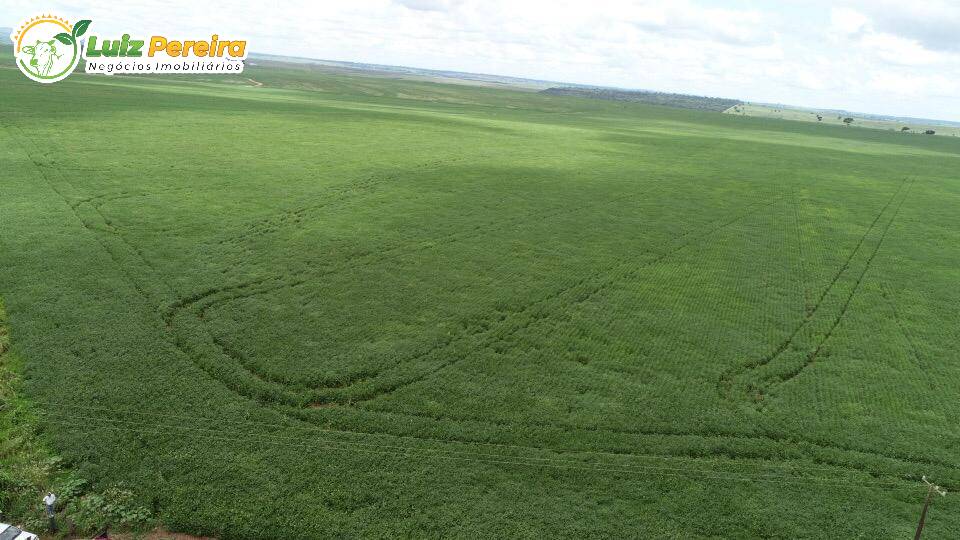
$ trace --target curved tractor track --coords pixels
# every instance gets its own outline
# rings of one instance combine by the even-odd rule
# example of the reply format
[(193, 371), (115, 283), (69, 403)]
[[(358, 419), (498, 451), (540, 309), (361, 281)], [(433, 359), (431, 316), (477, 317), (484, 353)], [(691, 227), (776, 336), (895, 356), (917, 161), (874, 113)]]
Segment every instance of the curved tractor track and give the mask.
[[(344, 404), (370, 400), (422, 380), (436, 372), (463, 359), (452, 356), (434, 360), (415, 373), (397, 377), (382, 376), (392, 368), (431, 356), (440, 356), (446, 347), (467, 339), (479, 339), (478, 346), (484, 347), (495, 341), (507, 338), (541, 318), (548, 317), (548, 308), (556, 304), (584, 302), (619, 280), (635, 278), (640, 270), (660, 262), (687, 246), (692, 245), (780, 200), (780, 196), (755, 203), (733, 216), (714, 220), (701, 230), (693, 230), (676, 236), (667, 250), (658, 254), (652, 251), (622, 257), (611, 267), (567, 280), (561, 287), (515, 310), (490, 314), (479, 324), (434, 344), (410, 357), (398, 359), (379, 373), (381, 381), (373, 381), (370, 373), (366, 373), (347, 381), (335, 381), (329, 385), (319, 386), (310, 400), (310, 404), (331, 403)], [(334, 273), (372, 264), (405, 254), (387, 251), (391, 254), (351, 264), (310, 278), (303, 277), (291, 282), (285, 282), (277, 278), (240, 284), (195, 295), (175, 305), (166, 315), (168, 325), (173, 326), (182, 315), (182, 311), (193, 308), (194, 319), (188, 324), (198, 324), (208, 308), (221, 303), (306, 284), (315, 279)], [(241, 365), (249, 367), (254, 365), (234, 350), (230, 356)], [(538, 213), (523, 220), (529, 222), (550, 217)], [(350, 387), (364, 382), (366, 387), (357, 392), (349, 392)], [(444, 238), (448, 241), (458, 241), (464, 238), (454, 233)], [(483, 229), (473, 229), (469, 238), (484, 233)], [(437, 241), (426, 244), (425, 248), (431, 248), (441, 243)], [(500, 224), (496, 228), (519, 225), (518, 223)], [(262, 373), (254, 373), (258, 379), (266, 379)], [(637, 263), (642, 254), (648, 260)], [(566, 212), (583, 210), (587, 207), (579, 207)], [(550, 215), (559, 215), (555, 209)], [(415, 250), (425, 249), (419, 246)]]
[[(824, 346), (847, 314), (851, 302), (860, 289), (864, 278), (886, 237), (915, 181), (904, 179), (875, 217), (815, 303), (806, 310), (803, 317), (785, 339), (778, 344), (770, 354), (727, 370), (718, 381), (718, 392), (728, 400), (744, 399), (762, 408), (768, 403), (767, 396), (778, 386), (793, 380), (817, 360)], [(848, 290), (837, 290), (837, 285), (842, 281), (849, 286)], [(833, 313), (824, 313), (826, 304), (836, 308)], [(863, 259), (857, 268), (853, 260), (859, 256)], [(877, 236), (872, 241), (872, 247), (866, 247), (870, 242), (871, 235)], [(865, 248), (867, 255), (860, 255)]]

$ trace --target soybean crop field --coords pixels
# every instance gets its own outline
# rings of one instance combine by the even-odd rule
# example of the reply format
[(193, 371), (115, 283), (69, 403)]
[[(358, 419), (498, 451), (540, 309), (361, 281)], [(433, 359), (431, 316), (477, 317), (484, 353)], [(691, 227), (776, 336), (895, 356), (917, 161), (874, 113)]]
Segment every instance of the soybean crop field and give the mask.
[[(951, 490), (960, 489), (960, 286), (960, 141), (521, 91), (388, 78), (281, 65), (249, 66), (243, 77), (219, 79), (73, 76), (55, 85), (36, 85), (5, 63), (0, 69), (0, 294), (8, 316), (10, 349), (22, 366), (24, 395), (38, 415), (43, 442), (71, 468), (101, 487), (124, 485), (171, 530), (226, 538), (443, 537), (482, 538), (903, 538), (912, 535), (926, 491), (921, 474)], [(960, 498), (947, 495), (931, 507), (924, 538), (960, 538)]]

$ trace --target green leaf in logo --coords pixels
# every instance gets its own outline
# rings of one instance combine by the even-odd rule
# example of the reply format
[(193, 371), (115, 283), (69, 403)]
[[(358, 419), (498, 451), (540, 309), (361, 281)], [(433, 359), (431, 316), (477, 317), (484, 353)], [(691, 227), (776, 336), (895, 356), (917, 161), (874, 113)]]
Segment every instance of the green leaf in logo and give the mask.
[(82, 35), (86, 32), (88, 28), (91, 23), (91, 20), (80, 20), (74, 25), (73, 30), (73, 36), (78, 37)]
[(60, 33), (54, 36), (57, 40), (66, 45), (72, 45), (74, 42), (74, 38), (70, 34), (64, 33)]

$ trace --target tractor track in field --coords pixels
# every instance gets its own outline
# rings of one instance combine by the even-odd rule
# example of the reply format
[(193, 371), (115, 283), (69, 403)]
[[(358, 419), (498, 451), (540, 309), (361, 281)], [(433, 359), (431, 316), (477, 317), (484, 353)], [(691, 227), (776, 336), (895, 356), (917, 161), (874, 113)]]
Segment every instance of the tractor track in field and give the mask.
[[(287, 388), (291, 388), (301, 391), (310, 391), (315, 387), (301, 382), (292, 380), (265, 372), (260, 369), (244, 355), (223, 340), (211, 335), (212, 342), (226, 355), (239, 364), (254, 377), (264, 382), (280, 385)], [(375, 373), (369, 372), (358, 372), (350, 377), (340, 381), (325, 383), (324, 387), (333, 388), (342, 387), (352, 384), (358, 380), (375, 376)]]
[[(480, 236), (490, 231), (565, 214), (572, 213), (638, 196), (642, 192), (634, 192), (591, 204), (574, 207), (556, 206), (545, 211), (523, 214), (510, 219), (479, 224), (465, 231), (458, 231), (412, 246), (401, 244), (378, 254), (368, 254), (360, 257), (356, 260), (319, 273), (304, 275), (291, 281), (284, 275), (250, 280), (232, 285), (215, 287), (176, 300), (163, 309), (161, 315), (166, 328), (175, 333), (176, 320), (182, 312), (196, 308), (196, 318), (201, 322), (207, 310), (221, 303), (264, 294), (309, 283), (311, 279), (316, 279), (353, 269), (371, 265), (455, 242)], [(281, 395), (286, 395), (287, 388), (284, 384), (270, 383), (277, 378), (261, 371), (249, 372), (247, 368), (255, 364), (245, 358), (240, 362), (239, 351), (233, 351), (233, 355), (221, 350), (222, 356), (230, 359), (250, 377), (262, 383), (273, 384)], [(372, 377), (371, 372), (365, 370), (361, 373), (353, 374), (333, 380), (326, 381), (326, 385), (317, 385), (317, 388), (343, 388)], [(205, 363), (196, 358), (196, 354), (186, 350), (181, 342), (175, 339), (174, 344), (201, 365)], [(216, 345), (211, 333), (204, 329), (208, 341)], [(205, 368), (206, 373), (217, 378), (216, 370)]]
[(815, 362), (825, 344), (829, 339), (847, 314), (850, 304), (862, 285), (863, 280), (873, 261), (883, 244), (889, 230), (898, 215), (913, 183), (907, 187), (894, 212), (884, 228), (878, 240), (843, 304), (840, 311), (826, 333), (820, 340), (813, 352), (807, 357), (805, 362), (795, 369), (780, 375), (773, 383), (777, 384), (783, 384), (796, 377)]
[(884, 240), (887, 232), (895, 219), (912, 185), (909, 178), (905, 178), (880, 210), (861, 237), (840, 268), (834, 275), (826, 288), (800, 322), (780, 344), (770, 354), (741, 366), (733, 367), (722, 373), (717, 385), (718, 393), (729, 400), (733, 399), (735, 380), (776, 361), (793, 343), (803, 328), (812, 321), (826, 298), (830, 294), (842, 275), (848, 270), (853, 259), (860, 251), (870, 234), (900, 194), (903, 193), (891, 217), (887, 222), (873, 250), (865, 263), (863, 270), (853, 286), (829, 330), (799, 368), (788, 371), (785, 377), (782, 373), (779, 380), (757, 388), (764, 391), (774, 384), (781, 384), (797, 376), (817, 358), (825, 342), (840, 323), (858, 289), (863, 278)]
[[(276, 433), (280, 426), (256, 422), (228, 421), (230, 430), (223, 429), (222, 425), (212, 428), (183, 425), (183, 417), (142, 413), (147, 416), (182, 419), (176, 424), (159, 424), (152, 421), (115, 419), (49, 412), (45, 411), (46, 421), (75, 428), (79, 420), (90, 428), (130, 431), (134, 428), (153, 427), (167, 433), (183, 431), (190, 438), (211, 439), (240, 442), (262, 435), (262, 431), (247, 434), (237, 428), (252, 427), (273, 429), (269, 440), (280, 446), (317, 450), (394, 455), (401, 457), (452, 459), (500, 465), (521, 465), (580, 469), (597, 473), (636, 473), (672, 471), (672, 475), (694, 476), (702, 474), (714, 479), (735, 479), (753, 482), (807, 482), (822, 483), (818, 479), (845, 489), (855, 486), (889, 487), (899, 482), (917, 485), (918, 479), (915, 473), (902, 470), (905, 466), (918, 465), (867, 452), (851, 451), (860, 458), (869, 457), (890, 461), (884, 471), (829, 456), (792, 455), (788, 458), (773, 459), (761, 453), (728, 449), (713, 449), (708, 454), (679, 451), (624, 452), (617, 449), (587, 445), (579, 448), (555, 448), (539, 445), (491, 442), (487, 440), (456, 438), (443, 438), (382, 432), (352, 431), (319, 426), (296, 418), (290, 418), (296, 423), (307, 424), (303, 427), (285, 426), (283, 428), (309, 431), (311, 435), (287, 435)], [(611, 463), (607, 458), (675, 459), (696, 462), (709, 458), (715, 467), (717, 455), (738, 463), (755, 463), (768, 467), (759, 474), (745, 474), (741, 471), (706, 470), (686, 467), (669, 467), (647, 463)], [(870, 483), (833, 480), (819, 476), (791, 476), (799, 472), (812, 473), (823, 471), (835, 473), (839, 470), (862, 472), (871, 478)], [(334, 435), (348, 435), (361, 438), (367, 442), (326, 438)], [(419, 444), (438, 444), (448, 448), (440, 448), (397, 443), (412, 440)], [(559, 457), (570, 455), (600, 458), (588, 461)], [(948, 477), (947, 482), (939, 481), (945, 487), (956, 490), (955, 485)], [(374, 442), (374, 438), (390, 438), (392, 444)], [(528, 452), (548, 453), (558, 457), (541, 457)], [(805, 465), (797, 467), (799, 460), (807, 460), (816, 466)], [(98, 414), (121, 412), (94, 408)], [(719, 477), (711, 475), (730, 472), (735, 476)], [(529, 455), (518, 455), (516, 450), (527, 451)], [(821, 449), (836, 452), (835, 448), (825, 447)], [(128, 417), (131, 413), (123, 411), (121, 417)], [(196, 416), (187, 419), (195, 422)]]
[[(834, 444), (822, 444), (808, 439), (800, 438), (795, 439), (773, 435), (752, 436), (740, 434), (728, 434), (724, 433), (704, 434), (695, 432), (644, 430), (612, 430), (604, 428), (578, 427), (544, 423), (545, 427), (567, 430), (578, 429), (590, 431), (618, 433), (637, 435), (658, 435), (701, 438), (718, 438), (755, 441), (770, 441), (791, 444), (801, 443), (842, 452), (852, 452), (863, 455), (868, 455), (891, 460), (903, 464), (934, 465), (956, 470), (960, 468), (955, 465), (934, 460), (924, 460), (906, 456), (890, 455), (877, 452), (870, 452)], [(88, 222), (86, 218), (80, 214), (77, 207), (72, 205), (70, 200), (57, 186), (47, 173), (48, 167), (38, 161), (21, 144), (21, 149), (33, 162), (47, 184), (73, 213), (83, 227), (98, 234), (94, 234), (102, 248), (106, 251), (120, 272), (149, 304), (153, 304), (151, 294), (138, 285), (136, 278), (130, 276), (123, 270), (124, 264), (115, 254), (113, 249), (102, 240), (101, 234), (110, 234), (114, 236), (123, 236), (106, 219), (98, 210), (97, 214), (104, 220), (104, 226), (100, 227)], [(832, 465), (840, 468), (860, 471), (879, 478), (882, 473), (877, 473), (861, 465), (840, 462)], [(123, 238), (122, 242), (141, 258), (146, 266), (156, 273), (157, 269), (147, 261), (140, 250)], [(265, 282), (267, 280), (255, 280), (248, 283), (220, 288), (209, 294), (252, 286), (257, 283)], [(192, 303), (201, 301), (210, 295), (199, 294), (183, 300), (195, 299), (193, 302), (182, 302), (178, 300), (173, 305), (181, 302), (181, 309), (186, 309)], [(313, 420), (305, 420), (302, 416), (304, 410), (286, 412), (279, 410), (292, 418), (313, 425)], [(661, 260), (689, 244), (684, 244), (659, 256), (657, 260)], [(224, 385), (230, 390), (242, 397), (258, 401), (256, 398), (245, 395), (229, 385)], [(523, 426), (524, 424), (516, 424), (492, 422), (488, 420), (478, 420), (482, 422), (507, 426)], [(409, 438), (443, 442), (443, 440), (425, 437), (405, 436)], [(216, 380), (217, 375), (203, 366), (198, 366)], [(731, 457), (735, 459), (744, 459), (742, 454), (732, 453)], [(364, 431), (346, 431), (358, 435), (369, 435)], [(627, 453), (623, 456), (641, 456), (657, 454), (637, 454)], [(192, 359), (192, 355), (177, 345), (178, 349)], [(709, 456), (699, 455), (690, 455), (691, 458), (700, 459)], [(769, 462), (769, 456), (761, 456), (756, 458)], [(437, 418), (423, 415), (424, 418), (438, 422)], [(528, 446), (532, 448), (551, 450), (547, 447)], [(377, 411), (359, 409), (375, 414), (383, 414)], [(17, 129), (23, 136), (27, 135), (16, 126), (9, 126)], [(164, 282), (165, 287), (173, 290), (168, 283)], [(163, 315), (159, 306), (153, 307)], [(465, 440), (461, 442), (474, 443), (477, 441)], [(818, 462), (829, 464), (821, 458)], [(677, 238), (690, 235), (691, 231)], [(168, 324), (172, 322), (172, 318), (166, 320)], [(562, 449), (556, 453), (565, 453)], [(392, 414), (406, 414), (404, 413), (388, 413)], [(69, 180), (63, 180), (69, 184)], [(801, 453), (807, 452), (801, 449)], [(643, 266), (648, 266), (651, 262)]]
[[(559, 289), (500, 318), (501, 325), (497, 326), (495, 321), (484, 321), (480, 332), (462, 332), (458, 335), (436, 343), (425, 351), (395, 361), (389, 366), (376, 372), (378, 376), (399, 365), (417, 361), (462, 340), (481, 335), (486, 339), (484, 346), (489, 345), (489, 341), (508, 338), (525, 327), (515, 327), (507, 334), (500, 336), (494, 332), (510, 323), (504, 321), (531, 316), (531, 311), (579, 287), (589, 287), (588, 282), (592, 280), (594, 284), (574, 299), (577, 303), (586, 301), (603, 290), (618, 279), (604, 278), (610, 270), (597, 272)], [(672, 242), (697, 234), (695, 239), (675, 246), (636, 268), (629, 270), (636, 257), (622, 258), (617, 268), (629, 268), (624, 277), (629, 277), (642, 268), (658, 263), (681, 249), (722, 229), (776, 202), (781, 197), (776, 197), (771, 200), (754, 204), (747, 212), (742, 212), (731, 218), (714, 220), (707, 231), (694, 229), (675, 237)], [(393, 382), (361, 396), (351, 396), (335, 400), (322, 400), (316, 404), (347, 401), (355, 402), (369, 400), (417, 382), (454, 363), (455, 358), (410, 378)], [(235, 295), (226, 296), (201, 306), (198, 314), (201, 319), (204, 312), (218, 302), (229, 301), (254, 295), (241, 292), (247, 287), (243, 285), (232, 290), (242, 291)], [(373, 378), (368, 374), (337, 381), (335, 388), (340, 389)], [(290, 286), (294, 286), (307, 282), (303, 280), (291, 284), (279, 283), (257, 290), (254, 294), (262, 294)], [(192, 297), (193, 301), (179, 305), (176, 309), (186, 309), (193, 303), (203, 301), (208, 295), (199, 294)], [(174, 312), (168, 312), (168, 324), (178, 315)], [(625, 197), (598, 203), (591, 206), (610, 203)], [(317, 386), (314, 390), (323, 391), (329, 387)], [(244, 358), (243, 364), (249, 366), (253, 364)], [(570, 211), (583, 210), (583, 206)]]
[[(757, 203), (755, 208), (724, 221), (717, 219), (722, 222), (705, 230), (692, 230), (676, 237), (671, 241), (675, 242), (694, 234), (699, 235), (691, 241), (683, 242), (664, 252), (656, 255), (654, 259), (630, 269), (633, 259), (622, 258), (617, 268), (629, 268), (628, 272), (622, 276), (615, 278), (608, 277), (609, 271), (598, 271), (570, 285), (554, 291), (539, 299), (525, 305), (519, 310), (500, 316), (498, 320), (488, 320), (483, 322), (481, 332), (463, 333), (442, 343), (436, 344), (427, 351), (394, 363), (392, 367), (400, 364), (413, 362), (466, 339), (481, 336), (484, 340), (478, 346), (485, 348), (500, 340), (506, 340), (540, 320), (549, 316), (537, 311), (540, 307), (572, 291), (578, 293), (568, 302), (572, 305), (585, 302), (619, 280), (631, 277), (640, 270), (658, 263), (680, 250), (776, 202), (777, 198), (772, 200), (764, 203)], [(434, 374), (463, 360), (463, 358), (451, 357), (450, 359), (411, 377), (382, 386), (365, 394), (343, 398), (351, 402), (368, 401), (421, 381)], [(518, 318), (527, 320), (526, 324), (509, 326)], [(506, 332), (497, 333), (504, 327), (508, 328)], [(585, 290), (576, 291), (577, 287)]]
[[(405, 456), (440, 457), (457, 455), (478, 458), (517, 459), (521, 462), (494, 462), (518, 465), (546, 465), (550, 462), (584, 466), (596, 472), (626, 473), (662, 468), (648, 463), (610, 463), (606, 458), (686, 459), (694, 462), (709, 459), (716, 465), (716, 457), (722, 457), (738, 463), (756, 463), (779, 468), (740, 478), (751, 481), (806, 481), (806, 477), (791, 477), (790, 473), (845, 470), (863, 473), (880, 483), (907, 482), (915, 484), (919, 481), (915, 472), (904, 470), (912, 467), (941, 468), (955, 473), (959, 468), (934, 461), (899, 458), (873, 452), (820, 444), (806, 440), (777, 437), (714, 434), (694, 435), (684, 433), (625, 431), (600, 428), (588, 430), (594, 434), (603, 434), (604, 438), (620, 436), (669, 438), (710, 440), (716, 445), (733, 441), (752, 443), (775, 443), (790, 446), (805, 444), (808, 448), (788, 456), (758, 452), (754, 446), (748, 449), (712, 447), (707, 451), (666, 450), (660, 445), (653, 451), (622, 451), (624, 441), (611, 445), (588, 443), (581, 446), (560, 448), (536, 444), (491, 442), (488, 437), (439, 437), (380, 431), (359, 431), (319, 425), (312, 419), (290, 416), (288, 420), (304, 426), (282, 426), (260, 422), (233, 420), (221, 421), (213, 428), (183, 425), (183, 420), (197, 421), (201, 418), (92, 408), (66, 414), (48, 411), (62, 404), (46, 403), (45, 415), (52, 423), (73, 426), (80, 420), (86, 425), (103, 426), (159, 427), (165, 431), (181, 430), (194, 436), (235, 436), (223, 439), (231, 441), (260, 436), (263, 432), (246, 432), (242, 428), (271, 430), (270, 438), (279, 444), (308, 448), (365, 452), (362, 448), (386, 450)], [(464, 420), (450, 417), (439, 418), (403, 413), (380, 414), (397, 418), (469, 423), (510, 428), (562, 430), (565, 434), (581, 428), (551, 424)], [(531, 455), (517, 455), (516, 450), (527, 452), (546, 452), (555, 456), (577, 455), (581, 457), (591, 455), (602, 459), (590, 461), (575, 461)], [(127, 420), (131, 414), (161, 419), (175, 419), (176, 424), (160, 424), (142, 419)], [(878, 459), (886, 462), (879, 466), (868, 466), (854, 460), (864, 458)], [(949, 489), (956, 489), (952, 478), (945, 478), (939, 470), (940, 483)], [(673, 470), (684, 474), (711, 473), (703, 470), (679, 468)], [(397, 444), (401, 441), (435, 444), (448, 448)], [(302, 430), (302, 436), (275, 433), (282, 429)], [(363, 441), (325, 438), (335, 435), (357, 437)], [(800, 460), (806, 460), (816, 466), (795, 467)], [(374, 441), (390, 437), (392, 445)], [(114, 419), (103, 417), (104, 412), (121, 418)], [(839, 456), (824, 455), (823, 452), (837, 452)], [(847, 482), (837, 480), (837, 485), (850, 486)], [(81, 415), (90, 413), (102, 415), (98, 417)], [(363, 411), (376, 416), (378, 411)]]
[(70, 203), (71, 208), (76, 208), (82, 205), (86, 204), (98, 209), (109, 202), (139, 197), (148, 197), (163, 194), (190, 191), (190, 188), (184, 187), (173, 187), (151, 191), (144, 190), (132, 192), (122, 191), (110, 193), (104, 193), (78, 199)]
[[(340, 265), (329, 270), (290, 281), (288, 276), (277, 276), (246, 281), (235, 285), (212, 288), (175, 301), (165, 310), (163, 316), (168, 328), (173, 328), (175, 320), (181, 312), (192, 309), (196, 306), (196, 317), (202, 320), (205, 316), (206, 311), (223, 303), (261, 295), (306, 284), (316, 279), (376, 264), (448, 244), (478, 237), (491, 231), (567, 214), (573, 213), (635, 197), (642, 193), (631, 193), (591, 204), (571, 208), (558, 206), (545, 211), (526, 214), (507, 220), (501, 220), (477, 225), (467, 231), (457, 231), (415, 246), (398, 245), (374, 255), (364, 255), (365, 259)], [(316, 388), (341, 388), (372, 377), (370, 371), (362, 374), (353, 374)], [(435, 346), (414, 358), (400, 359), (397, 364), (423, 356), (434, 351), (439, 346)], [(259, 372), (258, 377), (271, 379), (264, 374)], [(247, 360), (243, 364), (249, 366), (254, 365)]]
[[(623, 257), (617, 268), (628, 268), (622, 276), (610, 277), (611, 271), (598, 271), (570, 286), (558, 290), (545, 297), (524, 306), (521, 310), (501, 319), (501, 327), (506, 326), (511, 319), (511, 315), (515, 318), (527, 315), (527, 325), (515, 325), (502, 335), (495, 332), (497, 326), (491, 325), (483, 333), (486, 339), (480, 346), (485, 348), (491, 346), (494, 341), (506, 340), (540, 320), (550, 318), (545, 313), (541, 316), (528, 314), (543, 305), (572, 291), (582, 285), (587, 289), (579, 292), (569, 302), (570, 306), (586, 302), (619, 281), (635, 277), (641, 270), (659, 263), (688, 246), (693, 245), (719, 231), (777, 202), (781, 197), (774, 197), (771, 201), (756, 204), (751, 210), (738, 215), (704, 231), (691, 240), (676, 245), (647, 262), (635, 266)], [(440, 371), (456, 364), (465, 359), (464, 357), (451, 357), (450, 359), (408, 379), (389, 385), (376, 392), (350, 399), (353, 402), (369, 401), (419, 382)], [(697, 231), (689, 231), (677, 237), (673, 241), (680, 240)], [(453, 339), (452, 343), (473, 335)], [(595, 283), (589, 284), (592, 279)]]
[[(129, 242), (94, 205), (72, 205), (71, 200), (51, 177), (51, 173), (55, 173), (59, 178), (61, 187), (66, 186), (75, 191), (72, 182), (54, 166), (45, 164), (21, 143), (21, 149), (26, 157), (31, 161), (48, 186), (63, 202), (84, 229), (93, 233), (95, 240), (107, 254), (118, 272), (160, 317), (159, 323), (163, 324), (163, 312), (161, 308), (165, 302), (162, 294), (158, 294), (150, 289), (146, 282), (158, 283), (167, 289), (166, 295), (176, 297), (175, 290), (163, 277), (156, 267), (148, 260), (141, 250)], [(140, 263), (154, 275), (146, 276), (133, 276), (116, 250), (105, 241), (104, 237), (115, 238), (134, 256), (140, 259)], [(240, 395), (237, 390), (220, 378), (216, 370), (196, 358), (194, 353), (187, 349), (172, 332), (168, 332), (167, 341), (194, 363), (200, 369), (232, 391)], [(91, 208), (103, 225), (94, 224), (80, 211), (83, 206)], [(24, 140), (37, 142), (19, 127), (8, 125), (8, 129), (16, 129)], [(246, 395), (247, 399), (256, 399)]]
[[(55, 172), (60, 178), (60, 183), (69, 186), (74, 190), (73, 184), (53, 165), (45, 165), (21, 143), (21, 149), (34, 165), (47, 184), (51, 188), (70, 210), (75, 217), (86, 230), (93, 232), (98, 243), (107, 253), (120, 272), (137, 292), (152, 305), (157, 299), (151, 299), (150, 295), (138, 281), (123, 270), (123, 263), (103, 239), (103, 234), (107, 234), (117, 239), (140, 258), (145, 265), (153, 272), (157, 274), (157, 269), (146, 259), (141, 251), (127, 240), (119, 232), (97, 207), (93, 205), (88, 205), (102, 223), (102, 227), (88, 221), (80, 211), (81, 205), (71, 204), (71, 200), (50, 176), (49, 171)], [(14, 129), (20, 133), (21, 140), (30, 140), (40, 147), (34, 139), (18, 126), (7, 124), (7, 129)]]
[[(943, 460), (927, 458), (903, 453), (884, 453), (812, 438), (784, 436), (766, 429), (759, 433), (748, 434), (718, 430), (706, 430), (702, 432), (685, 431), (681, 429), (655, 428), (644, 427), (631, 429), (596, 426), (579, 426), (560, 423), (529, 421), (509, 421), (465, 416), (433, 415), (411, 412), (384, 411), (352, 405), (343, 407), (370, 415), (412, 419), (440, 423), (475, 424), (516, 433), (533, 429), (553, 431), (588, 433), (601, 436), (602, 441), (615, 436), (637, 437), (688, 438), (718, 443), (709, 447), (709, 451), (656, 453), (615, 451), (611, 446), (597, 451), (624, 456), (640, 456), (663, 455), (696, 459), (710, 458), (719, 455), (736, 460), (776, 461), (772, 453), (754, 448), (755, 443), (772, 443), (795, 447), (806, 445), (818, 451), (832, 451), (850, 455), (850, 462), (821, 455), (811, 458), (809, 449), (797, 449), (815, 463), (867, 473), (876, 478), (893, 475), (857, 462), (857, 458), (868, 457), (887, 460), (904, 467), (928, 468), (935, 467), (960, 473), (960, 465)], [(415, 436), (381, 431), (359, 431), (354, 428), (345, 432), (361, 435), (387, 435), (442, 443), (448, 441), (465, 444), (485, 443), (486, 438), (478, 435), (475, 439), (464, 437), (449, 437), (445, 439), (420, 435)], [(327, 409), (285, 411), (287, 415), (315, 427), (335, 425), (317, 415)], [(544, 445), (511, 443), (507, 445), (562, 454), (592, 451), (586, 448), (574, 448), (560, 449)], [(719, 448), (717, 444), (732, 441), (750, 444), (748, 449)]]

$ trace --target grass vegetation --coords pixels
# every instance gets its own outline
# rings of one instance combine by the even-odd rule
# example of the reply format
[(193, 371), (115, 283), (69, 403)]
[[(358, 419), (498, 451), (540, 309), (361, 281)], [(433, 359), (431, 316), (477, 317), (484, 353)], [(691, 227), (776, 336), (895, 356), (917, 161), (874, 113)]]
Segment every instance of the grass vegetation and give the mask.
[(0, 522), (14, 522), (29, 530), (39, 530), (46, 527), (40, 500), (47, 489), (51, 489), (53, 481), (60, 469), (59, 461), (44, 448), (36, 431), (37, 419), (23, 398), (16, 373), (22, 368), (9, 351), (10, 341), (3, 303), (0, 299)]
[[(41, 533), (46, 537), (65, 538), (89, 535), (108, 528), (114, 532), (128, 530), (137, 533), (153, 523), (149, 510), (139, 505), (137, 496), (132, 490), (119, 486), (110, 487), (100, 492), (91, 491), (89, 483), (79, 477), (42, 443), (42, 426), (36, 410), (23, 395), (21, 380), (17, 374), (23, 367), (21, 360), (9, 352), (10, 340), (4, 306), (0, 299), (0, 522), (14, 523), (24, 530)], [(41, 499), (49, 491), (54, 491), (58, 496), (56, 515), (58, 529), (54, 534), (44, 513)]]
[[(960, 142), (948, 137), (924, 137), (565, 96), (255, 65), (240, 77), (219, 79), (75, 76), (49, 87), (26, 80), (0, 56), (0, 292), (7, 310), (22, 398), (29, 403), (35, 437), (97, 494), (121, 485), (168, 529), (223, 538), (406, 537), (904, 538), (913, 532), (923, 495), (923, 473), (951, 490), (960, 487), (957, 337), (960, 269)], [(960, 501), (950, 496), (934, 504), (926, 526), (931, 539), (960, 536)]]

